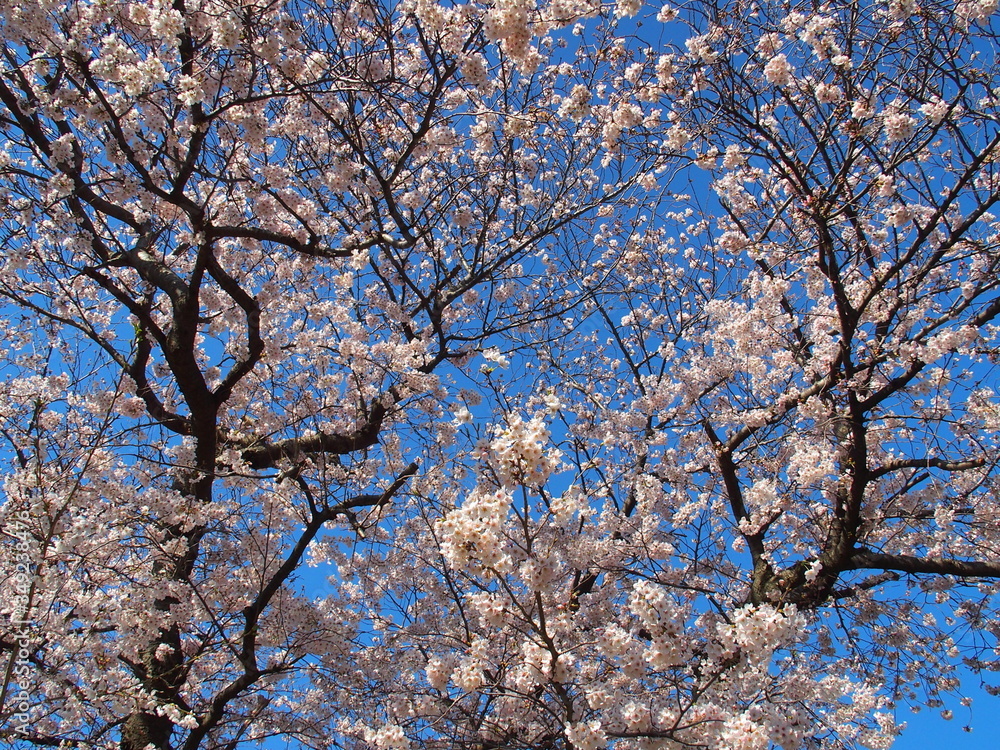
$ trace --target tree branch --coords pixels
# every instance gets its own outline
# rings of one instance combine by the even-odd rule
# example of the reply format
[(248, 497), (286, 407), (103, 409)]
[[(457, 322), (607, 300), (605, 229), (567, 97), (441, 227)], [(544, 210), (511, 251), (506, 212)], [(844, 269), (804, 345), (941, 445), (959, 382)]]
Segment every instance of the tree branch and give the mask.
[(871, 569), (890, 570), (913, 574), (952, 575), (962, 577), (1000, 578), (1000, 561), (968, 561), (951, 558), (927, 557), (879, 553), (865, 548), (856, 548), (843, 568), (847, 570)]
[(336, 455), (343, 455), (372, 446), (378, 441), (378, 436), (388, 409), (380, 403), (376, 403), (371, 409), (366, 424), (348, 435), (333, 435), (322, 433), (249, 446), (243, 450), (242, 457), (252, 469), (274, 468), (282, 458), (293, 458), (300, 455), (324, 453)]
[(965, 471), (986, 466), (986, 458), (979, 458), (956, 461), (933, 457), (921, 457), (919, 458), (899, 458), (890, 460), (870, 473), (870, 479), (874, 480), (894, 471), (911, 468), (936, 468), (946, 471)]

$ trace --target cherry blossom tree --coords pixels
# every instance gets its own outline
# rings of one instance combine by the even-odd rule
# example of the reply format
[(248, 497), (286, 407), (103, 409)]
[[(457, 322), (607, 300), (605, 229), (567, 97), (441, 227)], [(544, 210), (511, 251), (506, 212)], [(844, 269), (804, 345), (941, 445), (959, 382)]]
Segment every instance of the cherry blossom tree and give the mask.
[(4, 59), (0, 80), (4, 360), (3, 610), (5, 740), (19, 747), (232, 748), (272, 743), (311, 748), (723, 748), (888, 747), (898, 732), (898, 710), (960, 692), (959, 665), (976, 675), (998, 670), (1000, 552), (997, 221), (989, 211), (1000, 197), (996, 11), (990, 2), (694, 3), (650, 8), (631, 0), (453, 4), (430, 2), (69, 2), (3, 6)]

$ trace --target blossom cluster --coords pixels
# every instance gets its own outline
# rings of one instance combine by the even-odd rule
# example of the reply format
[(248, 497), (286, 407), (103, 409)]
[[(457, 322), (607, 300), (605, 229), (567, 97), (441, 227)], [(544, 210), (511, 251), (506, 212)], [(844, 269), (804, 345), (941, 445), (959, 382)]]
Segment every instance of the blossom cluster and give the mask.
[(541, 415), (525, 421), (518, 415), (513, 415), (502, 428), (498, 429), (496, 435), (489, 445), (490, 459), (501, 483), (507, 488), (521, 484), (531, 487), (543, 485), (554, 472), (558, 471), (561, 464), (561, 452), (550, 444), (550, 433)]
[(441, 551), (451, 566), (462, 569), (467, 567), (505, 569), (511, 565), (511, 559), (505, 549), (504, 529), (512, 499), (510, 492), (504, 489), (488, 492), (478, 488), (468, 495), (460, 507), (453, 510), (436, 524), (436, 530), (441, 538)]
[[(5, 7), (0, 207), (4, 228), (0, 427), (7, 464), (0, 524), (24, 513), (31, 532), (21, 565), (0, 554), (0, 600), (31, 568), (37, 644), (27, 669), (38, 683), (37, 734), (78, 744), (160, 716), (171, 722), (171, 747), (236, 726), (280, 732), (283, 741), (395, 750), (434, 744), (634, 750), (889, 745), (896, 730), (887, 707), (895, 699), (939, 701), (970, 643), (997, 631), (1000, 405), (996, 382), (1000, 221), (991, 213), (1000, 184), (994, 123), (1000, 66), (989, 26), (997, 0), (875, 0), (792, 9), (774, 0), (645, 7), (640, 0), (494, 0), (480, 5), (421, 0), (60, 2), (28, 0)], [(298, 560), (322, 567), (321, 597), (293, 584)], [(993, 671), (1000, 663), (979, 649), (966, 664)], [(11, 641), (9, 605), (0, 615), (0, 639)], [(989, 573), (957, 586), (969, 568)]]
[(768, 661), (776, 650), (802, 639), (807, 622), (805, 617), (792, 604), (778, 608), (766, 603), (756, 606), (746, 606), (733, 613), (731, 624), (721, 625), (719, 634), (722, 641), (739, 647), (747, 658), (753, 662)]
[(532, 47), (531, 43), (533, 38), (531, 13), (535, 10), (535, 0), (499, 0), (483, 17), (483, 32), (487, 39), (501, 42), (505, 52), (525, 70), (533, 70), (541, 62), (541, 57)]
[(591, 93), (587, 86), (580, 84), (576, 84), (568, 96), (564, 97), (559, 108), (559, 115), (577, 122), (579, 122), (590, 114), (591, 110), (590, 102), (591, 98)]

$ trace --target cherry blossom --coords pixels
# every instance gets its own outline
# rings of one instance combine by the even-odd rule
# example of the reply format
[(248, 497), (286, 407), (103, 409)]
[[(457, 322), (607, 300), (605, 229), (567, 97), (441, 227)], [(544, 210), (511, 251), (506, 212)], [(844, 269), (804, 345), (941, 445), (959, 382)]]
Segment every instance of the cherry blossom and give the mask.
[(1000, 349), (996, 2), (676, 3), (575, 0), (246, 2), (35, 2), (4, 4), (0, 160), (3, 502), (0, 506), (0, 645), (11, 680), (1, 696), (2, 736), (10, 746), (188, 750), (285, 742), (289, 747), (614, 750), (890, 747), (911, 705), (943, 710), (945, 695), (965, 696), (969, 678), (998, 693)]

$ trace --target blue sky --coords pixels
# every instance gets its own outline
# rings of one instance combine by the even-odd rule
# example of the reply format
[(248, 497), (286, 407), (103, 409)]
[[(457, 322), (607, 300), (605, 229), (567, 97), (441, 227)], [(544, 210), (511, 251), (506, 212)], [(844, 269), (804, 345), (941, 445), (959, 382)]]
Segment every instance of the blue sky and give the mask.
[[(944, 721), (937, 712), (925, 709), (918, 714), (900, 715), (898, 720), (907, 722), (907, 729), (893, 746), (893, 750), (923, 750), (951, 745), (962, 750), (996, 750), (1000, 745), (1000, 719), (997, 715), (995, 701), (998, 700), (982, 692), (982, 696), (973, 707), (971, 718), (968, 710), (960, 707), (955, 711), (955, 717), (950, 721)], [(970, 719), (972, 723), (972, 732), (966, 732), (963, 728)]]
[[(977, 679), (970, 675), (966, 687), (965, 694), (973, 699), (971, 707), (962, 707), (956, 699), (946, 699), (944, 708), (953, 711), (953, 717), (950, 721), (942, 718), (940, 711), (945, 709), (929, 709), (925, 707), (918, 713), (912, 713), (905, 705), (898, 708), (897, 722), (906, 722), (907, 728), (893, 746), (893, 750), (926, 750), (930, 748), (954, 748), (958, 750), (998, 750), (1000, 746), (1000, 698), (990, 695), (980, 687)], [(971, 731), (966, 731), (964, 727), (971, 727)]]

